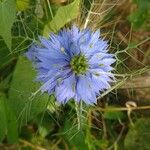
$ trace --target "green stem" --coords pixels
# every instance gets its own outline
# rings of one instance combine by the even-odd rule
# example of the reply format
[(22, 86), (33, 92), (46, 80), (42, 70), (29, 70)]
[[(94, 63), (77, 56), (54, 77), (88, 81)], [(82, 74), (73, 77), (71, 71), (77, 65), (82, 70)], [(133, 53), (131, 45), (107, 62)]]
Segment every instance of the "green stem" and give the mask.
[(78, 129), (79, 131), (81, 129), (82, 123), (82, 101), (78, 102), (80, 103), (75, 102), (75, 107), (77, 115)]

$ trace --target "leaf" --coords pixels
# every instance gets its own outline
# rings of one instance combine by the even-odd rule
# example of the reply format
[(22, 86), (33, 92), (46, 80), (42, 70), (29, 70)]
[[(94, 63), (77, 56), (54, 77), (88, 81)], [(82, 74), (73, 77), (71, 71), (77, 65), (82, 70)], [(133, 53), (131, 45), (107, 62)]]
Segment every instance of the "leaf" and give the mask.
[[(30, 45), (31, 41), (30, 41), (26, 38), (22, 36), (23, 37), (17, 36), (19, 37), (14, 36), (16, 37), (12, 38), (12, 54), (9, 50), (7, 46), (4, 41), (5, 40), (0, 40), (0, 47), (1, 45), (0, 50), (0, 69), (3, 68), (5, 68), (2, 70), (6, 71), (4, 70), (8, 70), (8, 67), (5, 66), (9, 65), (10, 65), (10, 66), (14, 64), (12, 61), (16, 60), (19, 54), (20, 54), (20, 49), (21, 51), (22, 52), (27, 49), (28, 46)], [(14, 28), (14, 31), (21, 32), (17, 30), (19, 29), (18, 28)], [(36, 24), (32, 25), (35, 26), (35, 25)], [(18, 32), (17, 34), (19, 34)], [(28, 24), (29, 26), (29, 23)]]
[(134, 0), (133, 2), (137, 4), (137, 10), (136, 10), (133, 12), (128, 16), (128, 20), (132, 23), (134, 29), (138, 29), (146, 23), (150, 18), (150, 10), (149, 12), (150, 5), (150, 1), (148, 0)]
[(10, 54), (10, 53), (7, 47), (4, 42), (5, 41), (0, 40), (0, 47), (1, 45), (0, 50), (0, 69), (5, 67), (7, 65), (13, 60), (13, 56), (11, 55)]
[(142, 11), (136, 11), (134, 12), (128, 16), (128, 20), (133, 24), (134, 29), (137, 29), (141, 27), (144, 23), (147, 17), (147, 13)]
[(5, 99), (3, 94), (1, 92), (0, 94), (0, 121), (1, 119), (0, 128), (0, 140), (1, 142), (4, 138), (6, 133), (7, 124), (7, 120), (5, 110), (4, 98)]
[(11, 39), (12, 41), (11, 34), (11, 28), (15, 20), (16, 9), (14, 8), (16, 7), (15, 4), (15, 0), (2, 0), (4, 1), (0, 2), (0, 20), (1, 18), (0, 23), (0, 34), (3, 38), (5, 42), (9, 49), (11, 49), (12, 42)]
[(28, 9), (30, 5), (30, 0), (17, 0), (16, 3), (18, 12), (19, 11), (24, 11)]
[(9, 107), (7, 103), (6, 104), (6, 108), (7, 122), (7, 138), (9, 143), (16, 143), (18, 140), (18, 133), (17, 128), (18, 128), (17, 124), (17, 120), (15, 115), (14, 114), (14, 113), (10, 107)]
[(53, 119), (52, 121), (52, 117), (56, 117), (54, 116), (54, 112), (53, 114), (48, 111), (43, 114), (44, 113), (42, 113), (35, 117), (36, 118), (32, 121), (37, 124), (38, 128), (39, 135), (44, 138), (51, 132), (52, 132), (53, 129), (54, 131), (54, 126), (55, 128), (53, 120), (54, 121)]
[(35, 82), (34, 80), (36, 77), (36, 73), (31, 64), (27, 59), (22, 56), (20, 56), (18, 61), (14, 72), (12, 81), (9, 93), (9, 102), (15, 113), (21, 125), (32, 119), (37, 115), (46, 109), (49, 100), (49, 96), (46, 94), (37, 93), (32, 97), (31, 98), (32, 93), (34, 93), (38, 90), (40, 86), (39, 83)]
[(148, 118), (143, 118), (141, 119), (140, 119), (135, 123), (133, 127), (131, 127), (126, 136), (124, 144), (125, 146), (125, 150), (149, 150), (150, 148), (149, 139), (150, 141), (150, 119)]
[(4, 138), (6, 134), (7, 135), (7, 139), (9, 143), (16, 143), (18, 140), (18, 136), (17, 125), (16, 118), (13, 112), (9, 106), (7, 102), (7, 99), (5, 95), (6, 94), (0, 93), (0, 121), (1, 119), (0, 128), (0, 140), (1, 142)]
[(139, 9), (144, 10), (148, 9), (150, 5), (150, 1), (148, 0), (133, 0), (133, 2), (137, 4), (139, 8)]
[(88, 148), (87, 144), (85, 142), (85, 136), (83, 131), (82, 130), (78, 130), (77, 127), (73, 126), (73, 124), (70, 120), (66, 120), (64, 126), (63, 130), (62, 128), (64, 135), (65, 141), (68, 142), (69, 146), (70, 144), (70, 149), (85, 150), (89, 149)]
[(72, 3), (65, 6), (60, 7), (57, 12), (55, 16), (54, 17), (51, 22), (50, 22), (46, 25), (45, 25), (43, 33), (44, 36), (48, 37), (49, 33), (52, 32), (56, 32), (66, 24), (69, 23), (69, 22), (77, 17), (79, 13), (79, 6), (80, 0), (74, 0), (74, 2), (72, 2)]

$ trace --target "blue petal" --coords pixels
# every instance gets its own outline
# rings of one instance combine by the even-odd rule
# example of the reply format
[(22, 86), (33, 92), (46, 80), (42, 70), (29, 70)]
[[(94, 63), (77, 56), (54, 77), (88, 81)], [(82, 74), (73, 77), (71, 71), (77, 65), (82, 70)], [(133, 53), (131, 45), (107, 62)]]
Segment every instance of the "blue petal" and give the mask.
[(75, 96), (75, 91), (74, 87), (76, 86), (76, 80), (74, 75), (72, 74), (71, 76), (62, 81), (62, 83), (57, 86), (55, 91), (57, 99), (59, 103), (65, 103), (69, 100)]
[(106, 58), (110, 58), (114, 57), (114, 55), (106, 53), (100, 52), (98, 53), (96, 53), (92, 55), (89, 59), (89, 63), (91, 64), (98, 63), (103, 59)]
[(91, 87), (91, 84), (87, 78), (86, 80), (86, 76), (80, 76), (77, 83), (77, 95), (78, 93), (81, 98), (81, 100), (82, 100), (87, 104), (91, 104), (96, 103), (96, 96), (93, 91)]

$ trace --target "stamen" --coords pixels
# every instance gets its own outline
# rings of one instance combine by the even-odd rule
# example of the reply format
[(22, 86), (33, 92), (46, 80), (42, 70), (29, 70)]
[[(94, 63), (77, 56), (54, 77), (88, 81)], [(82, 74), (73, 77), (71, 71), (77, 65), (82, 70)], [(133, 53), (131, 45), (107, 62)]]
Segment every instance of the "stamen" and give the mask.
[(86, 73), (87, 70), (89, 65), (88, 64), (86, 59), (85, 56), (81, 55), (77, 55), (73, 57), (70, 63), (72, 69), (74, 73), (78, 74), (82, 74)]

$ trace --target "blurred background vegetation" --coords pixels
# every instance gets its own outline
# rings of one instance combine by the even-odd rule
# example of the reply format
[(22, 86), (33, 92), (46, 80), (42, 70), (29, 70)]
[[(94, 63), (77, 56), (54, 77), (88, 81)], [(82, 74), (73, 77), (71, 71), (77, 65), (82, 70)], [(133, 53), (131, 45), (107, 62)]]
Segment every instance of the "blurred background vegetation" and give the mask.
[[(136, 150), (150, 150), (150, 82), (150, 0), (0, 0), (0, 150)], [(58, 32), (61, 28), (70, 26), (74, 23), (81, 28), (88, 27), (93, 30), (100, 29), (102, 36), (109, 41), (110, 46), (109, 51), (116, 54), (117, 63), (114, 65), (117, 82), (109, 90), (104, 92), (98, 99), (97, 105), (93, 106), (87, 106), (83, 104), (82, 112), (80, 115), (80, 121), (81, 127), (78, 131), (78, 121), (77, 114), (73, 100), (64, 106), (57, 104), (54, 95), (41, 94), (36, 91), (39, 89), (40, 84), (34, 82), (36, 73), (31, 64), (24, 56), (24, 52), (30, 47), (33, 42), (37, 41), (39, 35), (48, 36), (50, 32)]]

